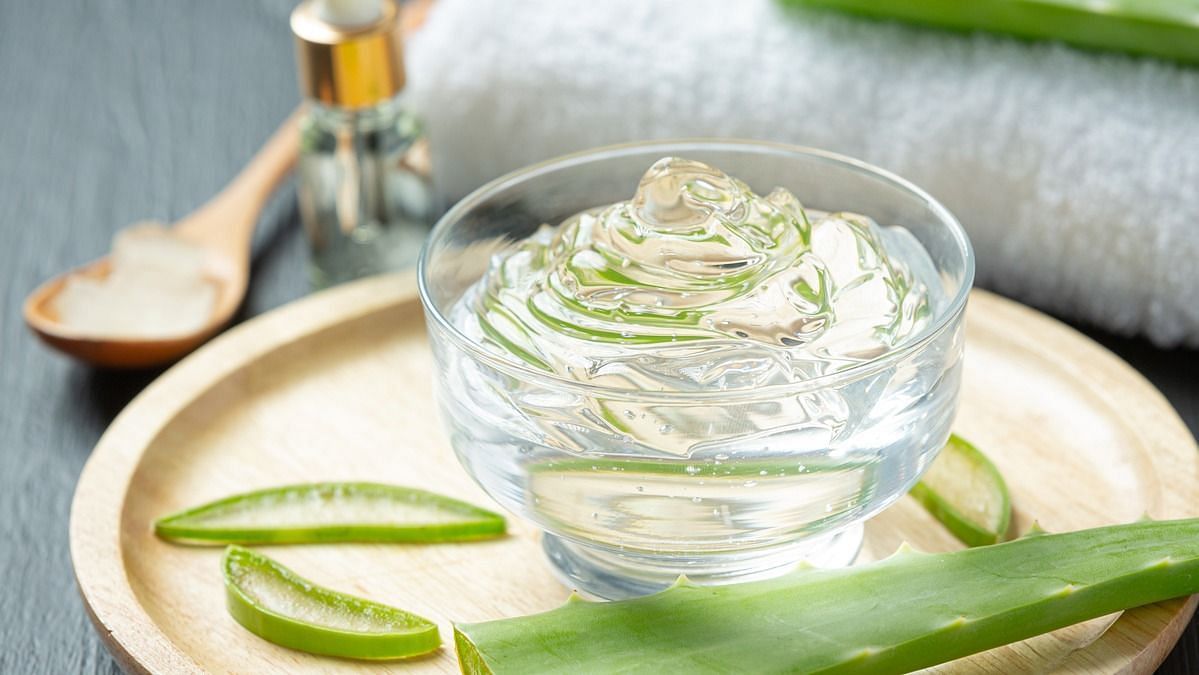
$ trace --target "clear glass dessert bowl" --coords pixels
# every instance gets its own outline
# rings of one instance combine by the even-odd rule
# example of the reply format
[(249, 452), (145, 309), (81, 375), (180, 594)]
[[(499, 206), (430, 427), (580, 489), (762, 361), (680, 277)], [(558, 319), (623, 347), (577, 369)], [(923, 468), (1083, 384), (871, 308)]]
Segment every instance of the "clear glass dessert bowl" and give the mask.
[(969, 241), (954, 217), (928, 194), (901, 178), (853, 159), (817, 150), (761, 142), (700, 140), (643, 143), (602, 148), (545, 162), (498, 178), (460, 201), (436, 224), (419, 262), (420, 292), (437, 367), (436, 392), (454, 452), (470, 475), (502, 506), (544, 529), (543, 546), (554, 569), (571, 587), (607, 599), (659, 591), (683, 574), (697, 583), (726, 583), (781, 574), (801, 560), (828, 566), (852, 563), (862, 542), (862, 523), (904, 494), (928, 467), (949, 435), (959, 393), (964, 312), (975, 269)]

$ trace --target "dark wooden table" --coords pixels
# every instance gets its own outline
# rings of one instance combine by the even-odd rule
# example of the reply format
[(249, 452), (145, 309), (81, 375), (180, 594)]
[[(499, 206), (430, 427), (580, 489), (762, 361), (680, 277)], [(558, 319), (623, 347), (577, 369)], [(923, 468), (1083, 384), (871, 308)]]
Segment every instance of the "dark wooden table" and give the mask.
[[(0, 641), (0, 673), (111, 673), (119, 670), (98, 640), (76, 593), (68, 551), (67, 526), (73, 487), (89, 452), (109, 422), (157, 372), (99, 372), (47, 351), (25, 329), (19, 316), (24, 295), (45, 278), (102, 254), (116, 228), (143, 218), (174, 220), (197, 206), (225, 183), (298, 101), (286, 18), (293, 0), (55, 0), (51, 2), (0, 0), (0, 276), (4, 283), (0, 319)], [(256, 241), (253, 280), (241, 320), (305, 295), (304, 246), (297, 224), (293, 190), (282, 190), (262, 219)], [(1120, 339), (1089, 331), (1157, 383), (1195, 432), (1199, 424), (1199, 354), (1159, 351), (1140, 341)], [(1161, 672), (1186, 674), (1199, 668), (1199, 629), (1193, 623)]]

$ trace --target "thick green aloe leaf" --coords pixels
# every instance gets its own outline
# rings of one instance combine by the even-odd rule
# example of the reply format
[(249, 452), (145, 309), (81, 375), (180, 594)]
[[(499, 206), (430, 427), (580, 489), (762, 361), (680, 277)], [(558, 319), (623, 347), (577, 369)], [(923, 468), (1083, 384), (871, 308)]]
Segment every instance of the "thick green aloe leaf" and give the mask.
[(455, 640), (463, 673), (669, 673), (781, 672), (903, 674), (1123, 609), (1199, 592), (1199, 518), (1112, 526), (1063, 534), (1043, 534), (1005, 543), (940, 554), (923, 554), (907, 550), (874, 564), (838, 569), (801, 569), (776, 579), (723, 586), (696, 586), (684, 581), (662, 593), (626, 601), (595, 603), (574, 599), (556, 610), (525, 617), (455, 626)]
[(982, 452), (960, 437), (953, 435), (929, 469), (910, 493), (935, 517), (960, 540), (968, 546), (977, 546), (993, 544), (1004, 539), (1009, 528), (1011, 516), (1011, 503), (1006, 483), (996, 468)]
[(482, 539), (502, 535), (506, 526), (503, 517), (490, 511), (447, 497), (416, 489), (373, 483), (319, 483), (285, 486), (236, 495), (167, 516), (155, 522), (155, 533), (166, 539), (203, 543), (279, 544), (346, 542), (440, 542)]
[(321, 587), (303, 578), (268, 557), (237, 546), (229, 546), (226, 551), (222, 563), (227, 595), (227, 608), (235, 620), (252, 633), (278, 645), (311, 653), (358, 659), (397, 659), (431, 652), (441, 646), (437, 625), (428, 620), (392, 607)]
[(1199, 64), (1199, 0), (1016, 0), (786, 0), (792, 4), (820, 6), (881, 18), (891, 18), (960, 30), (983, 30), (1010, 34), (1025, 38), (1059, 40), (1082, 47), (1106, 49), (1158, 56), (1169, 59)]

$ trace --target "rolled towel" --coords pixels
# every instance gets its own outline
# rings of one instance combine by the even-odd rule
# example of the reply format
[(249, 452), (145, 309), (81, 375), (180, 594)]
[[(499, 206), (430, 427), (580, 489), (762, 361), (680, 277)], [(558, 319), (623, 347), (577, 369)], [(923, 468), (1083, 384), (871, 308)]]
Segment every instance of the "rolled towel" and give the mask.
[(1122, 334), (1142, 333), (1160, 345), (1199, 345), (1199, 129), (1199, 68), (984, 35), (968, 36), (782, 6), (771, 0), (604, 0), (439, 0), (408, 51), (411, 101), (428, 122), (437, 182), (455, 197), (504, 172), (549, 157), (585, 148), (635, 139), (710, 136), (768, 139), (819, 147), (861, 158), (909, 178), (946, 204), (964, 223), (976, 247), (980, 283), (1071, 318), (1085, 319)]

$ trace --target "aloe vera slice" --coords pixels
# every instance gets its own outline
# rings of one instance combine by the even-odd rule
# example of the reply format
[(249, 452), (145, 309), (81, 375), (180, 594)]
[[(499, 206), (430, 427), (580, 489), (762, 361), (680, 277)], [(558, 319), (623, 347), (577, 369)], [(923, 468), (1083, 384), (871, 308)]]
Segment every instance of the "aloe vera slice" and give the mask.
[(983, 30), (1006, 33), (1026, 38), (1059, 40), (1082, 47), (1108, 49), (1156, 56), (1199, 64), (1199, 24), (1194, 20), (1199, 13), (1199, 0), (1108, 0), (1100, 3), (1090, 0), (789, 0), (794, 4), (821, 6), (879, 18), (891, 18), (961, 30)]
[(317, 483), (286, 486), (235, 495), (164, 517), (155, 523), (156, 534), (167, 539), (202, 543), (275, 544), (350, 542), (444, 542), (482, 539), (502, 535), (505, 531), (505, 520), (498, 514), (454, 499), (417, 489), (373, 483)]
[(959, 436), (952, 435), (944, 448), (917, 485), (912, 488), (911, 494), (956, 537), (968, 546), (979, 546), (993, 544), (1005, 538), (1010, 524), (1011, 512), (1010, 496), (1005, 482), (998, 470), (983, 453)]
[(303, 578), (268, 557), (238, 546), (228, 546), (222, 561), (228, 610), (235, 620), (249, 631), (272, 643), (310, 653), (358, 659), (397, 659), (428, 653), (441, 646), (437, 625), (428, 620), (396, 608), (321, 587)]
[(455, 641), (462, 673), (500, 675), (508, 673), (678, 673), (778, 672), (815, 674), (862, 673), (881, 675), (913, 671), (1124, 609), (1199, 592), (1199, 519), (1173, 521), (1140, 522), (1061, 534), (1043, 534), (1000, 544), (940, 554), (917, 553), (908, 549), (877, 563), (838, 569), (801, 569), (775, 579), (722, 586), (696, 586), (684, 580), (660, 594), (625, 601), (592, 603), (576, 599), (544, 614), (455, 626)]

